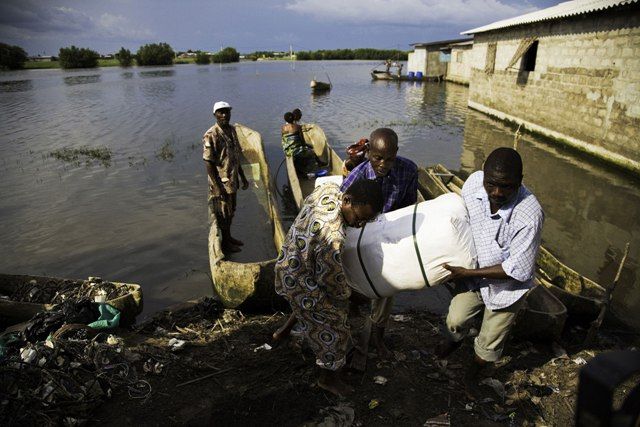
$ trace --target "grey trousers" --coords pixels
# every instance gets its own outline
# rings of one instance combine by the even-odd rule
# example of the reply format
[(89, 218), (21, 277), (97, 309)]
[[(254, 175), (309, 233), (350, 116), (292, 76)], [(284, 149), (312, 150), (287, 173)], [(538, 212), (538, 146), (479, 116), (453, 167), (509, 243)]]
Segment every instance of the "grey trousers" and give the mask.
[(453, 341), (461, 341), (468, 333), (467, 322), (483, 310), (484, 310), (481, 329), (474, 341), (474, 349), (477, 356), (486, 361), (491, 362), (497, 361), (501, 356), (506, 341), (516, 318), (517, 313), (523, 305), (525, 298), (521, 298), (515, 303), (508, 307), (498, 310), (491, 310), (486, 308), (479, 291), (467, 291), (456, 294), (450, 304), (446, 322), (446, 330)]

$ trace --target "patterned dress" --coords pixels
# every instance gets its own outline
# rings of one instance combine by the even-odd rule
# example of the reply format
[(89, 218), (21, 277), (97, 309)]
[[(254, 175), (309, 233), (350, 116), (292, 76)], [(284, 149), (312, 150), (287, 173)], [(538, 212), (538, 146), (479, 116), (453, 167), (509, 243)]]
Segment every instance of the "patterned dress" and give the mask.
[(345, 364), (346, 349), (350, 336), (347, 320), (348, 314), (348, 302), (351, 292), (344, 275), (341, 260), (341, 254), (345, 237), (345, 225), (341, 212), (341, 192), (336, 184), (326, 184), (316, 188), (305, 200), (302, 208), (287, 235), (275, 267), (275, 291), (288, 301), (300, 325), (302, 333), (311, 346), (317, 358), (317, 364), (325, 369), (337, 370)]

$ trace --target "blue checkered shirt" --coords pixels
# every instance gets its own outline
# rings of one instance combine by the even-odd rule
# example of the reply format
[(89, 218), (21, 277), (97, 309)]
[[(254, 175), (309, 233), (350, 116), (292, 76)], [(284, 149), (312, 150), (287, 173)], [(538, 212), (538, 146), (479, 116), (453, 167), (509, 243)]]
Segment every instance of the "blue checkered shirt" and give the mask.
[(393, 167), (385, 177), (377, 178), (371, 165), (368, 160), (362, 163), (352, 170), (343, 182), (340, 190), (343, 192), (352, 185), (355, 181), (363, 178), (381, 181), (383, 197), (385, 201), (382, 212), (384, 213), (405, 207), (416, 203), (418, 179), (417, 168), (416, 164), (410, 160), (399, 156), (397, 156)]
[(511, 203), (500, 208), (495, 214), (491, 214), (488, 195), (483, 185), (483, 171), (472, 173), (463, 186), (462, 195), (469, 214), (472, 233), (478, 257), (478, 268), (489, 267), (500, 264), (504, 270), (512, 279), (492, 279), (482, 278), (475, 280), (470, 289), (479, 289), (486, 307), (492, 310), (502, 309), (511, 305), (517, 301), (532, 287), (536, 264), (535, 262), (541, 240), (541, 235), (544, 218), (544, 213), (536, 197), (523, 185), (519, 188), (517, 196)]

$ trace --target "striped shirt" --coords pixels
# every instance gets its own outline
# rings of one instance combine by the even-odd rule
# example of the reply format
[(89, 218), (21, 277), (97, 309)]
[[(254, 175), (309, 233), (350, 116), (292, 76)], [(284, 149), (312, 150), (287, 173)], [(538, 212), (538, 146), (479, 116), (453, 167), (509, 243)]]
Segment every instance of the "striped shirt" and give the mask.
[(417, 168), (416, 164), (410, 160), (397, 155), (394, 165), (386, 176), (381, 178), (377, 178), (374, 170), (368, 160), (359, 165), (351, 171), (342, 184), (340, 190), (344, 193), (356, 180), (363, 179), (376, 180), (381, 181), (384, 204), (382, 213), (384, 213), (405, 207), (416, 203), (418, 179)]
[(483, 171), (472, 173), (463, 186), (462, 195), (469, 214), (472, 233), (478, 257), (478, 267), (483, 268), (500, 264), (510, 279), (497, 279), (479, 278), (470, 288), (479, 289), (486, 307), (492, 310), (506, 308), (520, 299), (533, 285), (537, 254), (540, 245), (544, 214), (538, 200), (525, 186), (521, 185), (514, 200), (507, 205), (501, 207), (495, 214), (491, 214), (489, 198), (483, 184)]

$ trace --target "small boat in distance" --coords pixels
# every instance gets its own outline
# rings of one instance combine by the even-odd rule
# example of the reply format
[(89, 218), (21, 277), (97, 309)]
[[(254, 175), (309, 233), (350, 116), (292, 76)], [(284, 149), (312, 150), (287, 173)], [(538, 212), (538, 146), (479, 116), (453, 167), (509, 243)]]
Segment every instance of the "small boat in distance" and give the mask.
[[(211, 224), (208, 238), (209, 260), (214, 290), (226, 308), (239, 307), (260, 310), (280, 307), (284, 301), (274, 291), (274, 270), (276, 259), (258, 259), (247, 262), (234, 261), (223, 254), (221, 232), (214, 216)], [(258, 205), (258, 212), (264, 214), (262, 218), (254, 218), (255, 221), (262, 221), (271, 226), (270, 240), (272, 239), (276, 255), (281, 248), (285, 235), (275, 197), (276, 191), (271, 180), (271, 175), (265, 155), (261, 134), (243, 125), (234, 124), (243, 154), (242, 165), (248, 179), (257, 187), (258, 197), (255, 204)], [(250, 248), (253, 242), (247, 242), (246, 248)]]
[(310, 83), (310, 87), (313, 93), (318, 93), (330, 91), (332, 87), (332, 84), (316, 80), (314, 76), (314, 80), (313, 78)]
[[(589, 321), (595, 319), (599, 313), (606, 290), (596, 282), (585, 277), (561, 262), (548, 250), (544, 246), (540, 246), (538, 257), (536, 261), (536, 269), (535, 281), (546, 288), (565, 305), (570, 316), (575, 320)], [(450, 192), (460, 194), (464, 183), (462, 179), (454, 174), (441, 164), (419, 170), (419, 187), (426, 197), (432, 198)]]

